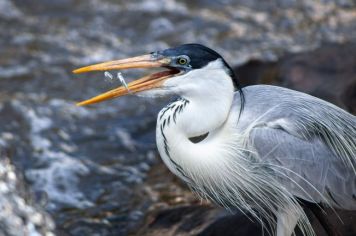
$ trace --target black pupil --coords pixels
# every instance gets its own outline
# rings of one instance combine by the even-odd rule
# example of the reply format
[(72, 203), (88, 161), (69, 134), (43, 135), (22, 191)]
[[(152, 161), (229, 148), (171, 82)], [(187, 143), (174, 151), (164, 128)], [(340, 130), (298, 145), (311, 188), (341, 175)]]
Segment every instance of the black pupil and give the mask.
[(179, 64), (183, 64), (181, 65), (186, 64), (186, 59), (184, 58), (180, 58), (179, 60)]

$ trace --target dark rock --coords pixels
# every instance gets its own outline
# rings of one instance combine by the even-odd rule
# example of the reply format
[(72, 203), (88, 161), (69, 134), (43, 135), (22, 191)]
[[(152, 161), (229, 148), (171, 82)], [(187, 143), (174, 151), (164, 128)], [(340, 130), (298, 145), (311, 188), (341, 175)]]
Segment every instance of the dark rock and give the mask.
[(355, 114), (356, 112), (356, 43), (348, 43), (344, 44), (327, 44), (313, 51), (286, 55), (282, 57), (276, 62), (265, 62), (252, 60), (245, 64), (234, 69), (243, 86), (257, 84), (266, 84), (279, 85), (307, 93), (333, 103)]
[(346, 107), (346, 109), (350, 111), (351, 113), (356, 114), (356, 77), (353, 82), (346, 88), (345, 89), (343, 94), (341, 95), (341, 99), (343, 103)]
[(145, 232), (145, 234), (150, 235), (193, 235), (197, 234), (200, 230), (210, 224), (215, 218), (219, 211), (216, 209), (214, 209), (210, 206), (200, 206), (194, 205), (192, 206), (182, 206), (164, 210), (159, 212), (153, 222), (149, 224), (148, 228), (150, 229)]
[(260, 224), (252, 221), (241, 213), (237, 213), (237, 214), (224, 217), (220, 218), (215, 221), (201, 232), (197, 235), (202, 236), (215, 236), (222, 235), (226, 236), (249, 235), (262, 235), (263, 233), (262, 228)]
[[(157, 236), (163, 235), (168, 236), (172, 235), (189, 236), (197, 235), (202, 236), (221, 236), (219, 235), (230, 236), (259, 235), (267, 234), (271, 231), (267, 228), (262, 229), (261, 225), (257, 222), (239, 212), (232, 214), (222, 209), (209, 205), (187, 205), (189, 206), (173, 207), (158, 211), (153, 217), (153, 220), (141, 229), (136, 235)], [(325, 209), (325, 216), (329, 222), (328, 228), (339, 234), (337, 235), (350, 236), (355, 235), (356, 231), (355, 219), (356, 211), (342, 211), (338, 210), (334, 212), (332, 209)], [(308, 217), (317, 236), (328, 236), (326, 230), (309, 208), (305, 208)], [(302, 235), (298, 228), (296, 231), (297, 235)]]
[(153, 221), (147, 225), (144, 229), (137, 234), (138, 235), (160, 236), (181, 235), (187, 236), (193, 235), (206, 236), (225, 235), (223, 236), (238, 235), (261, 235), (262, 231), (262, 227), (257, 223), (252, 221), (241, 213), (232, 214), (222, 209), (209, 205), (187, 205), (183, 206), (170, 208), (158, 212)]

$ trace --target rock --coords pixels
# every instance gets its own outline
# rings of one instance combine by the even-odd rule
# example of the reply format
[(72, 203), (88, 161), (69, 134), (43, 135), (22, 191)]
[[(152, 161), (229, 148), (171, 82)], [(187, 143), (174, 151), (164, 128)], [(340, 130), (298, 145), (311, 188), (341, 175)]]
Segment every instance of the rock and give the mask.
[(244, 86), (255, 84), (267, 84), (278, 85), (307, 93), (333, 103), (355, 114), (356, 114), (356, 43), (347, 43), (345, 44), (327, 44), (313, 51), (294, 54), (289, 54), (282, 57), (277, 62), (265, 62), (252, 60), (241, 66), (236, 67), (235, 71)]
[(356, 77), (352, 83), (351, 83), (349, 87), (345, 89), (343, 94), (341, 96), (341, 100), (346, 107), (346, 109), (350, 111), (351, 113), (356, 114)]
[(23, 178), (16, 171), (14, 167), (10, 164), (10, 160), (4, 156), (0, 156), (0, 231), (0, 235), (14, 236), (25, 235), (44, 235), (49, 236), (54, 235), (54, 224), (50, 216), (41, 209), (38, 205), (34, 204), (33, 199), (27, 188)]
[[(153, 221), (148, 224), (135, 235), (158, 236), (168, 236), (172, 235), (189, 236), (197, 235), (202, 236), (217, 236), (221, 235), (228, 236), (255, 235), (262, 235), (262, 228), (259, 223), (251, 220), (240, 212), (235, 214), (231, 214), (221, 209), (210, 206), (205, 206), (190, 205), (178, 207), (168, 208), (159, 212), (154, 216)], [(328, 218), (330, 215), (333, 223), (331, 227), (335, 227), (339, 234), (345, 236), (351, 236), (355, 234), (356, 228), (353, 223), (355, 219), (354, 215), (356, 212), (342, 211), (338, 211), (338, 214), (341, 219), (340, 221), (337, 215), (330, 210), (331, 211), (327, 211)], [(309, 211), (308, 215), (315, 231), (317, 236), (328, 236), (316, 218)], [(297, 235), (301, 235), (299, 231), (298, 231)], [(268, 233), (265, 228), (265, 233)]]
[(199, 235), (203, 236), (222, 235), (258, 235), (261, 231), (260, 225), (252, 222), (240, 212), (233, 214), (206, 201), (198, 199), (196, 195), (182, 182), (167, 169), (168, 168), (161, 162), (152, 168), (145, 183), (146, 192), (145, 197), (149, 198), (152, 202), (151, 208), (148, 212), (144, 223), (139, 230), (131, 233), (133, 235), (158, 236), (169, 236), (177, 235), (186, 236)]
[(158, 212), (154, 219), (144, 230), (139, 233), (142, 235), (149, 235), (156, 236), (160, 235), (164, 236), (177, 235), (196, 235), (200, 232), (210, 224), (213, 223), (217, 216), (221, 214), (224, 211), (211, 207), (213, 206), (186, 205), (177, 207), (169, 208)]

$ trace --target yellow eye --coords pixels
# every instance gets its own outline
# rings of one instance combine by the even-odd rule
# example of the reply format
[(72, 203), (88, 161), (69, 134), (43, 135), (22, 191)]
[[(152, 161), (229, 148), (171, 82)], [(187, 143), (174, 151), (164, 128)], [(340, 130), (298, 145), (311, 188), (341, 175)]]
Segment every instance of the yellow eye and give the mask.
[(183, 58), (179, 58), (178, 60), (178, 64), (183, 65), (187, 64), (187, 59), (182, 57)]

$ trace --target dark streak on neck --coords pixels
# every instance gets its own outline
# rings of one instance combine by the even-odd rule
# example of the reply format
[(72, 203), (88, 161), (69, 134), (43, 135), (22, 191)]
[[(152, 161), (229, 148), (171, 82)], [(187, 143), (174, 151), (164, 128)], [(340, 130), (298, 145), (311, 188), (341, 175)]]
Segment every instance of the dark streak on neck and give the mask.
[[(160, 124), (160, 131), (163, 138), (163, 140), (165, 152), (171, 162), (175, 167), (178, 172), (184, 177), (189, 180), (191, 180), (190, 179), (184, 171), (182, 167), (176, 162), (171, 158), (169, 148), (168, 141), (164, 133), (164, 129), (170, 125), (171, 117), (172, 113), (173, 115), (173, 119), (175, 124), (176, 122), (176, 118), (179, 113), (181, 113), (186, 106), (190, 102), (184, 98), (180, 98), (174, 102), (169, 104), (164, 108), (162, 110), (161, 114), (159, 118)], [(164, 115), (169, 111), (173, 111), (173, 114), (172, 112), (168, 113), (168, 116), (163, 119)], [(183, 102), (182, 103), (181, 105), (177, 105), (178, 100), (179, 101)]]

